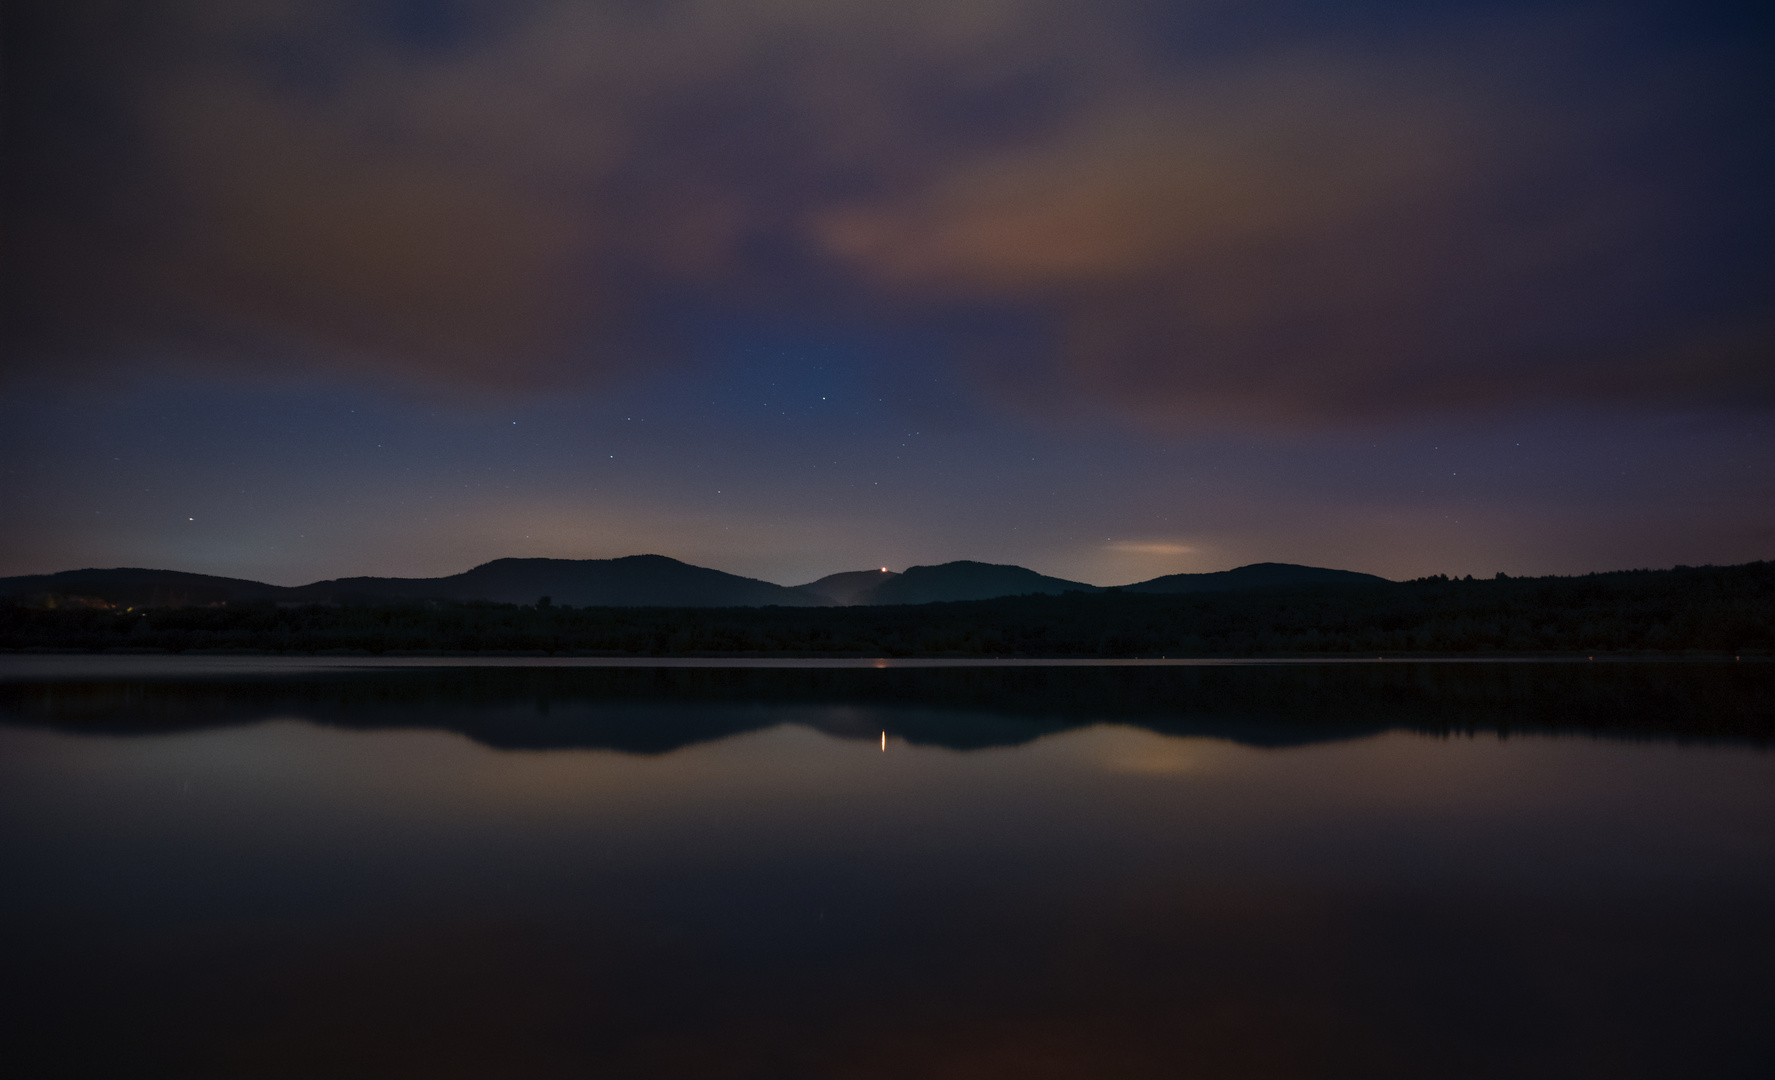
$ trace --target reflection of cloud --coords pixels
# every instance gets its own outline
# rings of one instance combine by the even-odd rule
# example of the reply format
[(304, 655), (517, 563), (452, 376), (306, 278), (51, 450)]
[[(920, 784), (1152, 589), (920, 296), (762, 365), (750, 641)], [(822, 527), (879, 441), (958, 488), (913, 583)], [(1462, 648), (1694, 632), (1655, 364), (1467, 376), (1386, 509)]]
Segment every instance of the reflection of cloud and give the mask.
[(1295, 423), (1551, 397), (1775, 397), (1763, 167), (1730, 104), (1753, 98), (1730, 79), (1656, 57), (1583, 17), (1532, 27), (1504, 6), (1465, 4), (1459, 32), (1301, 43), (1215, 5), (1103, 0), (589, 3), (309, 4), (257, 0), (148, 6), (128, 22), (108, 3), (28, 4), (9, 25), (8, 161), (8, 354), (18, 360), (169, 346), (260, 370), (267, 352), (472, 387), (591, 378), (671, 358), (686, 306), (1013, 327), (1008, 337), (955, 341), (1010, 393), (1042, 400), (1091, 399), (1157, 422), (1221, 417)]
[(1143, 775), (1177, 775), (1198, 771), (1203, 768), (1203, 762), (1180, 750), (1169, 750), (1162, 752), (1153, 752), (1137, 756), (1111, 758), (1104, 763), (1107, 771)]
[(1099, 748), (1101, 768), (1113, 773), (1162, 776), (1200, 772), (1216, 767), (1218, 752), (1225, 749), (1202, 739), (1185, 739), (1129, 728), (1115, 727), (1099, 730), (1093, 740)]
[(1147, 555), (1180, 555), (1193, 553), (1196, 549), (1188, 545), (1168, 542), (1112, 541), (1103, 546), (1108, 550), (1127, 553)]

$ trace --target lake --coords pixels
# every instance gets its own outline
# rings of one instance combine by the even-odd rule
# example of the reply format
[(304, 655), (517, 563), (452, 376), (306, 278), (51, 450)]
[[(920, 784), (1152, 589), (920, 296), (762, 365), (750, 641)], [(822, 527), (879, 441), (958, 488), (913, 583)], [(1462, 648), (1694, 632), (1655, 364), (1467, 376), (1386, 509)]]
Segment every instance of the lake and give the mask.
[(1764, 663), (787, 664), (0, 656), (0, 973), (7, 1076), (328, 1077), (1762, 1077), (1775, 1057), (1775, 665)]

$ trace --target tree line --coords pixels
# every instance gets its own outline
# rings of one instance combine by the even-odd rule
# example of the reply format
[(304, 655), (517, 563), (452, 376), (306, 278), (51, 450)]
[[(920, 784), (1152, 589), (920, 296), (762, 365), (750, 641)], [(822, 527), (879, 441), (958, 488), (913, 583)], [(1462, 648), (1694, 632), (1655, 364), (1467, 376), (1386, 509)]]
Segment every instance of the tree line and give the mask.
[(647, 656), (1128, 657), (1681, 652), (1765, 653), (1775, 649), (1775, 563), (1534, 578), (1452, 579), (1440, 575), (1396, 584), (1298, 586), (1234, 592), (1160, 595), (1112, 591), (916, 605), (836, 608), (577, 608), (553, 605), (544, 597), (532, 606), (440, 601), (334, 606), (255, 602), (199, 607), (120, 610), (74, 605), (0, 604), (0, 649), (20, 650), (566, 654)]

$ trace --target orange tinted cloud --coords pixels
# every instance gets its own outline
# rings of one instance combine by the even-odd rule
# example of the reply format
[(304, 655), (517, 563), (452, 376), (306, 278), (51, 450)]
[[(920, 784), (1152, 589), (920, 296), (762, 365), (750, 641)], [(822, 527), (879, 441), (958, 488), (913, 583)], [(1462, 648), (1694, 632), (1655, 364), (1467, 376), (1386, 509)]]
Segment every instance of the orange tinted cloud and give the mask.
[(1162, 425), (1216, 420), (1315, 423), (1553, 398), (1771, 398), (1766, 267), (1717, 250), (1760, 204), (1727, 138), (1682, 145), (1694, 167), (1671, 166), (1687, 120), (1721, 110), (1725, 92), (1693, 58), (1629, 76), (1612, 72), (1608, 25), (1580, 16), (1542, 23), (1473, 3), (1438, 32), (1382, 38), (1255, 35), (1198, 54), (1149, 32), (1156, 11), (1206, 40), (1225, 6), (1035, 0), (864, 2), (789, 0), (438, 5), (432, 23), (400, 24), (391, 5), (246, 2), (147, 6), (131, 16), (102, 3), (25, 6), (19, 153), (8, 206), (10, 363), (177, 352), (249, 373), (290, 362), (472, 388), (594, 380), (674, 357), (674, 311), (699, 305), (781, 318), (812, 306), (906, 326), (988, 310), (1030, 330), (1011, 341), (956, 341), (1001, 391), (1042, 405), (1094, 403)]

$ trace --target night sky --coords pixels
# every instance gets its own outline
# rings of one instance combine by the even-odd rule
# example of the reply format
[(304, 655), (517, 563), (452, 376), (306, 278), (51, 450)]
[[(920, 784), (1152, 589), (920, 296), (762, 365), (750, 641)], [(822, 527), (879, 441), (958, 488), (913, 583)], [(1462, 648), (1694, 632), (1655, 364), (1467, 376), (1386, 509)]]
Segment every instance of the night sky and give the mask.
[(1775, 21), (1767, 4), (1163, 0), (190, 0), (9, 2), (4, 32), (4, 373), (0, 380), (0, 575), (143, 565), (295, 584), (338, 575), (442, 575), (502, 556), (599, 558), (651, 552), (790, 585), (842, 570), (979, 558), (1103, 585), (1274, 560), (1409, 576), (1565, 573), (1775, 558)]

